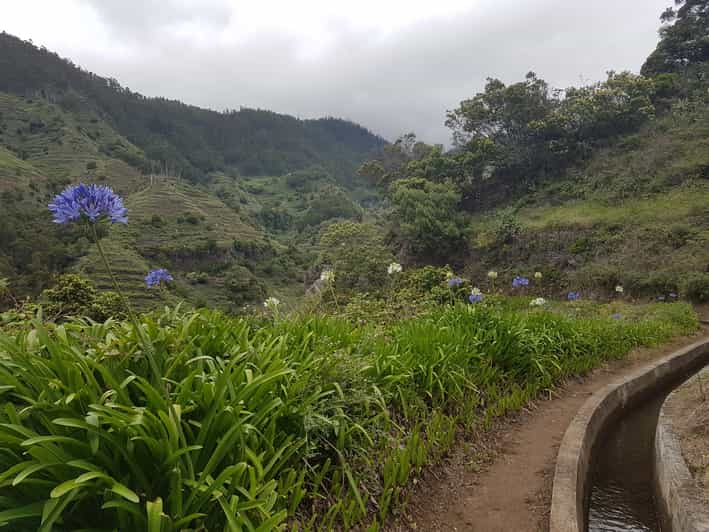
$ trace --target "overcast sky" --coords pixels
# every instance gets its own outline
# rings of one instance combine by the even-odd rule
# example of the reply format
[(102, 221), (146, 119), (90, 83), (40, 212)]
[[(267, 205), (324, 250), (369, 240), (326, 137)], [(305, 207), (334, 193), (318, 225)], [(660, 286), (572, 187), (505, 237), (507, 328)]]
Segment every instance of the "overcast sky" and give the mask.
[(557, 88), (602, 79), (608, 69), (638, 71), (645, 57), (655, 47), (660, 14), (671, 0), (61, 0), (1, 0), (0, 29), (45, 46), (89, 70), (118, 80), (124, 85), (149, 96), (163, 96), (218, 110), (243, 106), (263, 108), (304, 117), (335, 116), (351, 119), (390, 139), (413, 130), (424, 141), (448, 143), (450, 135), (444, 124), (445, 112), (483, 88), (487, 76), (513, 83), (532, 69)]

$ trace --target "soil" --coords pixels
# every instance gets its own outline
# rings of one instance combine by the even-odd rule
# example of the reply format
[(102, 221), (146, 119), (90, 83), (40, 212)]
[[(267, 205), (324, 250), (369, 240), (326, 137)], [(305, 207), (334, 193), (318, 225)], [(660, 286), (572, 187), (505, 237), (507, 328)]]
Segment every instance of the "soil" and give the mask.
[[(390, 532), (413, 530), (428, 532), (470, 531), (475, 532), (539, 532), (548, 530), (548, 516), (556, 456), (566, 428), (585, 401), (596, 391), (615, 380), (640, 368), (650, 362), (709, 335), (709, 328), (705, 324), (700, 334), (679, 338), (658, 348), (638, 349), (621, 361), (615, 361), (580, 378), (572, 380), (555, 390), (555, 396), (532, 404), (522, 413), (505, 419), (490, 430), (459, 443), (444, 464), (427, 471), (417, 484), (404, 512), (393, 520), (385, 529)], [(708, 315), (701, 308), (703, 319)]]
[(682, 454), (700, 492), (709, 504), (709, 370), (705, 370), (694, 380), (680, 389), (673, 400), (678, 404), (678, 411), (686, 413), (686, 415), (676, 416), (672, 421), (680, 440)]

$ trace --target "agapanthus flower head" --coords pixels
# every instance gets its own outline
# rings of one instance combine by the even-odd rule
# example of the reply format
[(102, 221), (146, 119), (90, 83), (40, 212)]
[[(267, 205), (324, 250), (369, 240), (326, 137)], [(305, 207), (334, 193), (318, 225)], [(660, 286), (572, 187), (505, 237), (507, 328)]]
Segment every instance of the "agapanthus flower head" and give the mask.
[(612, 319), (616, 320), (616, 321), (621, 319), (622, 317), (623, 316), (619, 313), (616, 313), (612, 315)]
[(82, 184), (70, 186), (56, 196), (48, 206), (54, 217), (54, 223), (64, 224), (84, 218), (94, 223), (105, 217), (113, 223), (127, 223), (127, 210), (124, 206), (122, 198), (118, 195), (108, 186), (91, 184)]
[(332, 269), (326, 269), (321, 272), (320, 280), (325, 283), (329, 284), (334, 282), (335, 278), (335, 273)]
[(493, 280), (498, 278), (498, 272), (492, 270), (487, 273), (487, 277), (490, 279), (494, 279)]
[(570, 301), (576, 301), (580, 299), (580, 293), (576, 291), (570, 291), (567, 295), (567, 299)]
[(451, 288), (455, 288), (459, 286), (464, 283), (463, 279), (459, 277), (453, 277), (448, 280), (448, 287)]
[(152, 270), (146, 275), (145, 280), (146, 284), (148, 288), (153, 288), (159, 286), (164, 283), (170, 282), (174, 280), (171, 274), (165, 269), (161, 268), (161, 269)]
[(546, 304), (546, 300), (543, 298), (540, 297), (535, 299), (530, 302), (530, 306), (536, 306), (540, 307), (545, 305)]
[(661, 295), (657, 297), (657, 300), (661, 302), (663, 302), (667, 299), (666, 298), (664, 295)]
[(542, 272), (538, 271), (537, 270), (534, 274), (534, 278), (537, 280), (541, 280), (543, 276)]
[(484, 296), (479, 288), (475, 287), (474, 287), (471, 292), (471, 293), (469, 297), (469, 301), (474, 304), (475, 303), (481, 302), (484, 298)]
[(529, 279), (525, 277), (517, 276), (513, 279), (512, 286), (515, 288), (524, 287), (529, 285)]
[(669, 298), (674, 299), (676, 299), (678, 296), (678, 294), (674, 292), (672, 292), (668, 294)]
[(618, 293), (623, 293), (624, 291), (624, 289), (622, 285), (617, 285), (615, 288), (615, 292)]
[(392, 275), (397, 273), (401, 273), (403, 270), (402, 265), (396, 262), (393, 262), (388, 265), (387, 271), (388, 275)]
[(280, 304), (281, 303), (279, 299), (275, 297), (269, 297), (263, 303), (265, 308), (271, 310), (275, 310)]

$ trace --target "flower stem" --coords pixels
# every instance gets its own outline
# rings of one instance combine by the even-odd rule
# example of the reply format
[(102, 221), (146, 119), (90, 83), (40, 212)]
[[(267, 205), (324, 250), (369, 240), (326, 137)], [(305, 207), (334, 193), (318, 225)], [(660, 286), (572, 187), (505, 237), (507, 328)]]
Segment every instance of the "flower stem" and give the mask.
[(335, 304), (338, 315), (340, 312), (340, 310), (336, 295), (333, 284), (331, 281), (330, 283), (327, 283), (330, 285), (330, 289), (333, 297), (333, 300)]
[[(186, 439), (183, 429), (180, 416), (175, 405), (170, 399), (169, 392), (162, 379), (161, 373), (155, 358), (155, 350), (152, 343), (143, 330), (128, 300), (125, 296), (105, 254), (96, 230), (95, 224), (90, 224), (92, 229), (93, 237), (100, 255), (112, 281), (114, 287), (119, 295), (133, 325), (142, 343), (144, 352), (147, 358), (157, 386), (164, 395), (167, 409), (169, 414), (178, 430), (178, 436), (183, 446), (187, 445)], [(189, 459), (185, 459), (189, 476), (192, 480), (195, 478), (192, 464)]]
[(142, 328), (128, 300), (125, 296), (105, 254), (98, 235), (95, 224), (90, 224), (94, 240), (102, 260), (108, 272), (114, 287), (118, 294), (139, 337), (153, 374), (156, 381), (162, 390), (166, 392), (162, 383), (161, 375), (154, 356), (154, 348), (150, 340), (146, 337)]

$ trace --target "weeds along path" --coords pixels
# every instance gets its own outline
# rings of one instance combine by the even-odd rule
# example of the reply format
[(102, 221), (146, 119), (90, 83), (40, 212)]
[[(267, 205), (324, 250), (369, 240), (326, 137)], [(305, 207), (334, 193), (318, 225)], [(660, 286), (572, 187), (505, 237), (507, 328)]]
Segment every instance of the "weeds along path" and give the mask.
[[(556, 390), (555, 397), (550, 400), (540, 400), (521, 413), (502, 421), (488, 433), (471, 441), (462, 441), (444, 464), (430, 471), (419, 481), (406, 512), (388, 526), (388, 532), (411, 530), (434, 532), (470, 531), (475, 532), (538, 532), (547, 530), (553, 474), (557, 452), (565, 431), (578, 410), (590, 395), (613, 380), (700, 338), (709, 336), (709, 325), (703, 324), (702, 331), (691, 337), (680, 338), (656, 348), (636, 350), (623, 360), (611, 363), (591, 373), (584, 378), (571, 381)], [(702, 308), (703, 320), (709, 319), (709, 312)]]

